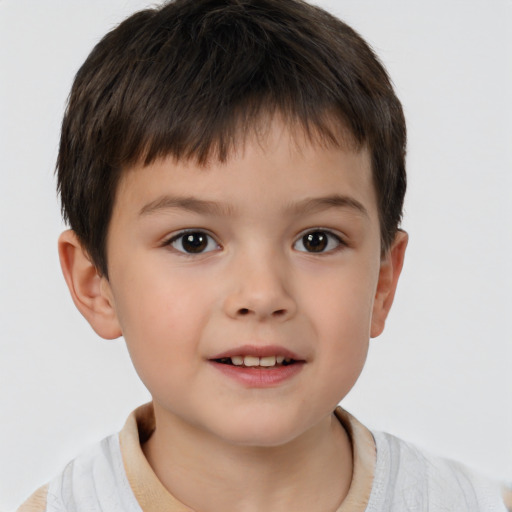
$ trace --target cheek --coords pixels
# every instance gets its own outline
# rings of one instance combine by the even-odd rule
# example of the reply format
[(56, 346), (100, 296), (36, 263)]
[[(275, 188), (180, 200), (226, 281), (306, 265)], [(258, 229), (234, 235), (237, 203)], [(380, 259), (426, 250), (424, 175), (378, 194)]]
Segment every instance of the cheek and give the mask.
[(322, 367), (322, 375), (326, 376), (322, 383), (321, 394), (332, 397), (333, 402), (338, 402), (346, 396), (357, 380), (365, 364), (369, 347), (370, 331), (370, 308), (367, 304), (357, 312), (352, 309), (354, 303), (348, 302), (344, 304), (340, 301), (337, 315), (333, 312), (330, 316), (324, 315), (322, 330), (320, 334), (320, 340), (324, 340), (323, 353), (319, 355)]
[(307, 308), (311, 311), (311, 318), (316, 319), (317, 328), (323, 330), (327, 339), (338, 339), (340, 343), (350, 344), (352, 340), (359, 340), (363, 337), (369, 335), (375, 290), (375, 284), (369, 273), (360, 275), (355, 272), (350, 273), (346, 276), (338, 275), (324, 281), (318, 289), (320, 293), (315, 296), (309, 296)]
[(366, 359), (369, 344), (374, 290), (373, 280), (367, 278), (363, 275), (344, 279), (340, 274), (337, 279), (332, 279), (324, 283), (321, 293), (314, 300), (311, 296), (305, 306), (311, 312), (309, 317), (318, 340), (318, 347), (317, 356), (322, 358), (322, 364), (326, 374), (331, 375), (330, 385), (326, 382), (326, 389), (331, 385), (333, 389), (348, 391), (359, 375)]
[(203, 315), (208, 309), (208, 297), (204, 293), (199, 293), (188, 283), (182, 282), (178, 279), (168, 280), (153, 276), (149, 273), (145, 274), (140, 273), (136, 279), (132, 279), (125, 291), (118, 290), (120, 299), (116, 301), (116, 309), (124, 337), (134, 365), (143, 381), (151, 380), (154, 375), (162, 375), (169, 373), (176, 375), (191, 367), (194, 357), (198, 357), (198, 349), (205, 320)]

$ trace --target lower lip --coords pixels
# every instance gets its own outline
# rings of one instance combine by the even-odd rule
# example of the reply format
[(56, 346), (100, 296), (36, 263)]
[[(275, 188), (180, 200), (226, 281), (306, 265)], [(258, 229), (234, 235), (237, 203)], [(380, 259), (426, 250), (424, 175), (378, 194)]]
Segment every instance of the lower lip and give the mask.
[(261, 388), (274, 387), (290, 379), (300, 373), (304, 365), (303, 361), (284, 366), (278, 366), (269, 369), (261, 368), (255, 368), (225, 364), (214, 361), (209, 361), (213, 366), (225, 375), (248, 387)]

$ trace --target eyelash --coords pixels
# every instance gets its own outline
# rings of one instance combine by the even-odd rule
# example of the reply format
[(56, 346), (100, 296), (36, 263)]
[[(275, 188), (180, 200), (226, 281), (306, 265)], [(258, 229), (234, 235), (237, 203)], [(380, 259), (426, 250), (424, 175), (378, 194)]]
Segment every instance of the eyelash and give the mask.
[[(219, 248), (220, 246), (215, 240), (212, 236), (203, 230), (197, 229), (189, 229), (191, 230), (182, 231), (173, 236), (164, 242), (162, 245), (167, 247), (171, 247), (180, 254), (184, 256), (192, 256), (199, 255), (214, 251), (214, 250)], [(185, 250), (183, 244), (187, 235), (190, 237), (193, 235), (200, 235), (206, 237), (206, 244), (205, 249), (212, 245), (212, 241), (215, 247), (208, 250), (201, 250), (197, 252)], [(181, 240), (181, 249), (173, 245)]]
[[(191, 229), (180, 232), (173, 236), (162, 244), (164, 246), (170, 246), (175, 250), (185, 256), (191, 256), (205, 254), (221, 247), (211, 235), (204, 231), (199, 229)], [(341, 249), (347, 245), (341, 237), (329, 230), (321, 228), (314, 228), (302, 233), (299, 237), (293, 244), (293, 248), (301, 252), (312, 254), (323, 254), (335, 252)], [(204, 243), (207, 245), (198, 246), (199, 250), (197, 252), (185, 250), (184, 244), (186, 235), (190, 236), (195, 235), (206, 237)], [(297, 244), (306, 242), (308, 236), (309, 242), (315, 244), (320, 244), (319, 250), (307, 250), (297, 249)], [(174, 244), (181, 241), (181, 248), (176, 247)], [(212, 243), (216, 245), (212, 248)], [(333, 242), (336, 244), (332, 247)]]
[[(346, 242), (338, 235), (327, 229), (321, 228), (314, 228), (302, 233), (301, 234), (298, 239), (294, 242), (293, 247), (300, 252), (304, 252), (310, 254), (320, 254), (333, 253), (347, 246)], [(296, 245), (300, 242), (304, 243), (307, 236), (311, 237), (314, 235), (320, 235), (326, 237), (326, 245), (318, 251), (312, 250), (314, 251), (301, 250), (296, 248)], [(329, 247), (330, 245), (332, 246), (333, 240), (336, 245), (333, 247)], [(314, 241), (314, 239), (310, 238), (310, 241)], [(318, 242), (322, 240), (316, 240)]]

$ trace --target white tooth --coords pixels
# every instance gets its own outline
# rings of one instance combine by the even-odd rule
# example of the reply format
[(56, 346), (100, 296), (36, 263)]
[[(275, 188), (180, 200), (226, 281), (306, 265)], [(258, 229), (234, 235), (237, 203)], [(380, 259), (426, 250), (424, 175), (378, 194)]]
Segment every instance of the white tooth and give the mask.
[(274, 356), (266, 356), (268, 357), (264, 357), (260, 358), (260, 366), (267, 367), (275, 366), (276, 362), (276, 357)]
[(282, 356), (277, 356), (276, 358), (276, 362), (277, 364), (281, 364), (284, 360), (284, 357)]
[(234, 356), (230, 358), (233, 365), (240, 366), (244, 363), (244, 358), (241, 356)]
[(259, 357), (251, 356), (245, 356), (244, 359), (244, 365), (249, 367), (258, 366), (260, 361)]

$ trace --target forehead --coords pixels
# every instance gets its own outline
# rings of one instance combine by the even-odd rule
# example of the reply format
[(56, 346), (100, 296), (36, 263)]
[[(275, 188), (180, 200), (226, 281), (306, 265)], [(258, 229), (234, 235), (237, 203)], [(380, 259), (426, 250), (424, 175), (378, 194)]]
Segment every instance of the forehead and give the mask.
[(249, 208), (263, 212), (275, 212), (293, 203), (307, 202), (308, 198), (342, 195), (360, 204), (371, 217), (377, 216), (377, 208), (372, 176), (370, 155), (366, 147), (358, 148), (347, 138), (345, 144), (329, 144), (324, 140), (316, 139), (300, 129), (294, 129), (281, 121), (275, 119), (262, 129), (254, 130), (233, 150), (224, 162), (212, 157), (203, 165), (192, 159), (178, 160), (170, 156), (158, 159), (147, 165), (142, 164), (135, 165), (125, 171), (121, 178), (116, 196), (114, 212), (120, 207), (141, 213), (166, 205), (166, 197), (195, 198), (226, 206), (232, 212)]

